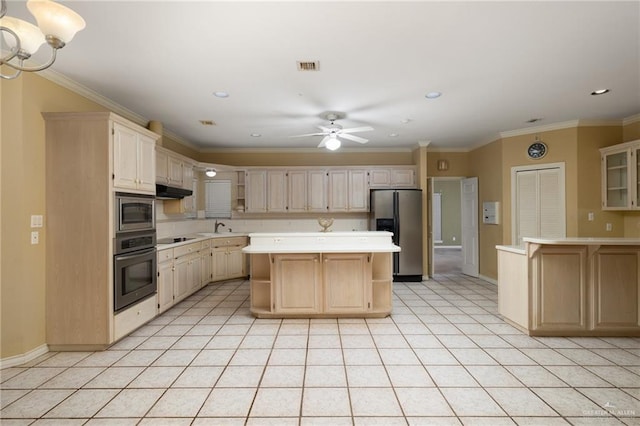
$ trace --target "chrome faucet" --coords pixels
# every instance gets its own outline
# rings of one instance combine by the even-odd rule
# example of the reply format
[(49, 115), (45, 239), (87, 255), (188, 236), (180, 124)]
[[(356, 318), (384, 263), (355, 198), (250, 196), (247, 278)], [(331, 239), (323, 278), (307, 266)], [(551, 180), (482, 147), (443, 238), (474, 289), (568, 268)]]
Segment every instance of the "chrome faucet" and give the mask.
[(216, 220), (214, 226), (214, 233), (218, 233), (218, 229), (220, 226), (225, 227), (225, 224)]

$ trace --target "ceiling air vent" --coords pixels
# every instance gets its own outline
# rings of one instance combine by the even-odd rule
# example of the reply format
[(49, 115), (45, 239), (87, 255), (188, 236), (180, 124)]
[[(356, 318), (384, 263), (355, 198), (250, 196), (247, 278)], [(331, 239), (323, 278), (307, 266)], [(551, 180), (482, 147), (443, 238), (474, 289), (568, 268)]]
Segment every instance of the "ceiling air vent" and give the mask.
[(318, 71), (319, 69), (319, 61), (297, 61), (297, 67), (299, 71)]

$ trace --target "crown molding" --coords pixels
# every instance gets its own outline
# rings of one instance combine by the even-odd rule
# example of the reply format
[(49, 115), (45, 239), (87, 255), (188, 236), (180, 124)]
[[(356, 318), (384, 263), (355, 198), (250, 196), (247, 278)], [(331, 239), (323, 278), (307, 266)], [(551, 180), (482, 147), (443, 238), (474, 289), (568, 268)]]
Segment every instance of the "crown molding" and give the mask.
[[(545, 125), (513, 130), (511, 131), (504, 131), (499, 133), (500, 137), (503, 138), (526, 135), (543, 132), (581, 127), (594, 127), (617, 126), (624, 125), (624, 120), (619, 119), (609, 120), (585, 120), (579, 119), (577, 120), (573, 120)], [(637, 118), (640, 119), (640, 113)]]
[(205, 148), (200, 150), (199, 153), (210, 154), (247, 153), (314, 153), (322, 154), (333, 153), (337, 154), (342, 152), (353, 153), (407, 153), (413, 152), (413, 148), (396, 148), (392, 149), (386, 148), (342, 148), (342, 147), (335, 151), (324, 150), (316, 148)]
[(638, 122), (640, 122), (640, 113), (639, 113), (623, 119), (622, 122), (623, 126), (629, 125)]
[(443, 152), (450, 153), (466, 153), (472, 151), (472, 149), (468, 148), (454, 148), (438, 147), (428, 148), (427, 151), (429, 153)]

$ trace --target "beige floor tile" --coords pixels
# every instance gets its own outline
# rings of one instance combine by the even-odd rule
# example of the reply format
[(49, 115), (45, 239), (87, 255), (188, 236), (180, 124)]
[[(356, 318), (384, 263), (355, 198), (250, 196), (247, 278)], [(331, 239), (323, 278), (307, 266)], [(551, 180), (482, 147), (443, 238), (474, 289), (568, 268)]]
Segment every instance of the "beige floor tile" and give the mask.
[(403, 411), (406, 416), (453, 416), (454, 414), (445, 399), (437, 388), (410, 388), (396, 387), (395, 391)]
[(384, 365), (420, 365), (420, 361), (417, 357), (412, 349), (392, 348), (383, 348), (378, 350), (381, 357)]
[(438, 387), (479, 387), (479, 385), (471, 375), (467, 371), (464, 367), (458, 366), (427, 366), (426, 369), (429, 374)]
[(344, 363), (342, 351), (341, 349), (308, 349), (307, 354), (307, 365), (343, 365)]
[(640, 401), (621, 390), (609, 388), (607, 389), (581, 388), (577, 390), (589, 398), (597, 404), (603, 409), (615, 416), (621, 418), (629, 418), (640, 419)]
[(501, 366), (483, 366), (471, 365), (466, 367), (467, 371), (484, 387), (523, 387), (522, 383), (518, 380), (507, 370)]
[(264, 373), (261, 383), (261, 387), (287, 387), (291, 388), (296, 387), (302, 387), (305, 375), (305, 370), (304, 366), (267, 366)]
[(351, 417), (345, 417), (302, 417), (300, 420), (300, 426), (353, 426), (353, 422)]
[(235, 351), (231, 349), (206, 349), (201, 351), (200, 351), (193, 361), (192, 361), (191, 365), (196, 366), (226, 366), (229, 362), (233, 356)]
[(470, 348), (450, 348), (449, 350), (459, 362), (463, 365), (497, 365), (497, 362), (482, 349)]
[(93, 353), (76, 364), (76, 367), (107, 367), (112, 365), (123, 357), (129, 353), (129, 351), (107, 350), (108, 351), (97, 352)]
[(120, 417), (142, 417), (161, 396), (164, 391), (163, 389), (126, 389), (122, 391), (103, 408), (97, 413), (95, 417), (103, 418)]
[(573, 387), (609, 387), (612, 385), (595, 374), (580, 366), (547, 366), (546, 369), (557, 376), (566, 383)]
[(2, 389), (32, 389), (36, 388), (66, 370), (62, 367), (45, 368), (35, 367), (22, 372), (19, 374), (9, 379), (2, 383)]
[(359, 417), (353, 417), (354, 425), (361, 426), (379, 425), (382, 426), (394, 426), (407, 425), (406, 420), (402, 417), (371, 417), (361, 416)]
[(156, 403), (147, 415), (150, 417), (195, 417), (210, 393), (210, 389), (199, 388), (173, 388), (167, 390)]
[(349, 365), (381, 365), (382, 361), (377, 350), (373, 349), (343, 349), (344, 359), (344, 364)]
[(80, 389), (53, 409), (44, 416), (50, 418), (89, 418), (93, 416), (113, 398), (118, 394), (119, 390), (113, 389)]
[(165, 350), (169, 348), (178, 341), (181, 335), (172, 335), (168, 336), (154, 336), (150, 337), (139, 345), (138, 349), (161, 350)]
[(205, 349), (210, 350), (223, 350), (225, 349), (230, 350), (234, 350), (238, 348), (243, 340), (244, 336), (214, 336), (205, 347)]
[(436, 385), (433, 382), (425, 369), (423, 365), (417, 366), (390, 366), (384, 366), (390, 379), (392, 386), (397, 387), (431, 387)]
[(60, 352), (48, 358), (44, 361), (38, 364), (39, 367), (70, 367), (76, 365), (76, 364), (92, 354), (92, 352)]
[(273, 335), (247, 335), (243, 340), (239, 347), (241, 349), (266, 349), (270, 350), (273, 346), (275, 341), (275, 334)]
[(350, 387), (349, 392), (354, 416), (401, 416), (402, 412), (395, 394), (392, 388), (356, 388)]
[(215, 384), (225, 368), (221, 366), (190, 366), (185, 369), (171, 386), (174, 388), (212, 388)]
[(304, 385), (306, 387), (347, 387), (345, 367), (343, 366), (308, 366), (306, 369)]
[(164, 353), (164, 350), (136, 350), (130, 352), (119, 360), (114, 365), (118, 367), (135, 366), (149, 366), (158, 358)]
[(412, 349), (435, 349), (444, 348), (444, 346), (434, 335), (428, 334), (423, 335), (405, 335), (404, 337)]
[(203, 336), (184, 336), (179, 339), (171, 348), (173, 350), (179, 350), (186, 349), (199, 350), (204, 348), (208, 344), (211, 339), (211, 335), (207, 335)]
[(147, 417), (140, 420), (140, 423), (138, 423), (138, 426), (187, 426), (191, 425), (193, 418), (151, 418)]
[(242, 388), (247, 387), (254, 388), (258, 386), (263, 373), (264, 367), (260, 366), (229, 366), (224, 371), (217, 384), (217, 387)]
[(80, 388), (94, 378), (104, 371), (103, 367), (81, 367), (76, 368), (70, 368), (41, 385), (40, 388), (47, 389), (76, 389)]
[(307, 357), (307, 349), (273, 349), (269, 358), (268, 363), (270, 365), (305, 365)]
[(460, 365), (459, 361), (454, 357), (448, 349), (428, 348), (424, 349), (413, 349), (418, 358), (423, 365)]
[(4, 420), (14, 418), (38, 418), (57, 405), (74, 392), (71, 390), (35, 390), (3, 408), (0, 412), (0, 418)]
[[(215, 334), (218, 333), (221, 328), (221, 325), (215, 324), (196, 324), (189, 329), (186, 333), (187, 336), (205, 336), (210, 337)], [(241, 336), (243, 334), (236, 334)]]
[(199, 351), (194, 349), (171, 349), (164, 352), (151, 366), (186, 366), (190, 364), (195, 358), (198, 355)]
[(198, 414), (198, 417), (228, 417), (247, 416), (256, 393), (256, 388), (214, 388)]
[(308, 348), (313, 349), (339, 349), (342, 347), (340, 337), (338, 334), (318, 334), (316, 335), (310, 335), (308, 342)]
[(518, 379), (527, 387), (567, 387), (568, 385), (557, 377), (541, 366), (506, 366), (505, 368)]
[(142, 420), (139, 418), (93, 418), (84, 424), (91, 426), (135, 426)]
[(618, 365), (625, 366), (640, 366), (640, 356), (634, 353), (624, 349), (593, 349), (593, 352), (610, 361)]
[(410, 426), (461, 426), (462, 424), (457, 417), (407, 417), (407, 421)]
[(266, 365), (270, 355), (271, 351), (270, 349), (238, 349), (233, 356), (229, 362), (229, 365), (239, 366), (246, 365)]
[(186, 367), (176, 367), (164, 366), (162, 367), (149, 367), (146, 369), (127, 386), (127, 388), (168, 388), (184, 370)]
[(513, 420), (520, 426), (563, 426), (572, 424), (566, 420), (560, 417), (513, 417)]
[(552, 417), (558, 414), (553, 410), (536, 395), (531, 390), (524, 388), (484, 388), (502, 408), (509, 416), (545, 416)]
[(136, 378), (144, 369), (144, 367), (110, 367), (102, 372), (92, 380), (85, 384), (83, 388), (98, 388), (107, 389), (124, 388)]
[(276, 337), (274, 348), (279, 349), (288, 349), (292, 348), (303, 349), (307, 348), (308, 335), (281, 335), (281, 334)]
[(586, 368), (590, 371), (613, 385), (617, 387), (638, 387), (638, 383), (640, 383), (640, 376), (631, 372), (629, 369), (617, 366), (587, 366)]
[(314, 388), (310, 387), (304, 389), (302, 408), (302, 416), (310, 417), (321, 416), (351, 416), (351, 411), (349, 400), (349, 393), (347, 388)]
[(0, 410), (30, 392), (31, 390), (27, 389), (23, 389), (15, 390), (3, 389), (5, 390), (0, 391)]
[(500, 364), (504, 366), (511, 365), (536, 365), (536, 362), (530, 358), (518, 349), (500, 348), (487, 348), (484, 350)]
[(250, 416), (255, 417), (296, 417), (300, 415), (301, 408), (302, 388), (259, 388), (257, 393), (250, 412)]
[(460, 420), (464, 426), (507, 426), (516, 425), (516, 423), (511, 419), (507, 417), (461, 417)]
[(574, 389), (570, 388), (535, 388), (531, 390), (534, 392), (557, 412), (561, 415), (567, 417), (573, 416), (577, 417), (586, 416), (591, 416), (603, 409), (597, 405)]
[(346, 368), (347, 378), (349, 387), (390, 387), (391, 385), (385, 369), (383, 366), (354, 366), (348, 365)]
[(484, 389), (478, 388), (454, 388), (444, 388), (440, 389), (445, 398), (456, 414), (461, 417), (488, 416), (504, 416), (505, 412), (498, 406)]
[(567, 419), (572, 425), (577, 426), (594, 426), (598, 425), (603, 426), (621, 426), (625, 424), (623, 421), (610, 417), (598, 416), (596, 417), (591, 416), (587, 417), (568, 417)]

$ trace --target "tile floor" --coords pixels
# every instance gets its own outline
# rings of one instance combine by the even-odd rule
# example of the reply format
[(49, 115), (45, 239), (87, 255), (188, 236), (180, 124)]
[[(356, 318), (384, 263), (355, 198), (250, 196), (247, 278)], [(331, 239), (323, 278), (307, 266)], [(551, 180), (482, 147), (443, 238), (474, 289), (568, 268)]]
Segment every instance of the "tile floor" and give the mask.
[(395, 283), (393, 316), (384, 319), (266, 320), (252, 318), (248, 310), (248, 281), (210, 285), (103, 352), (49, 353), (25, 366), (1, 370), (1, 424), (6, 425), (22, 424), (83, 425), (265, 425), (552, 425), (640, 425), (640, 338), (530, 338), (501, 320), (497, 313), (496, 285), (456, 274), (441, 274), (426, 283)]

